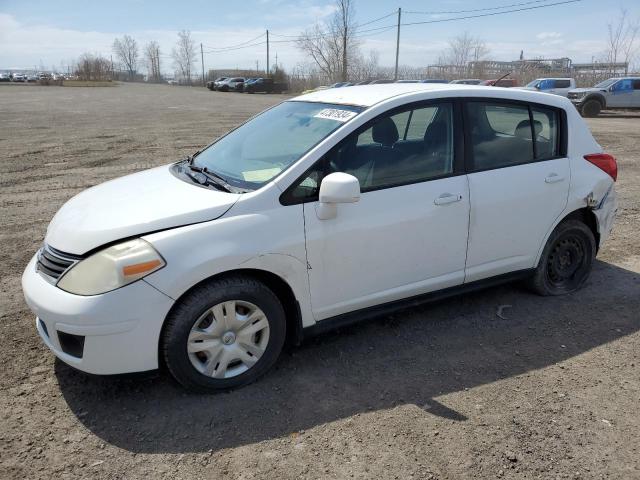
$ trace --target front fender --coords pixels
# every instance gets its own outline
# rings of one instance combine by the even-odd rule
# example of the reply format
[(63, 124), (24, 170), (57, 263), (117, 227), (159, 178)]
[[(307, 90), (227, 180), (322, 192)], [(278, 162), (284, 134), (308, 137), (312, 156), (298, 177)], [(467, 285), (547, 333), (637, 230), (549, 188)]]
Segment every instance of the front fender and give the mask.
[(277, 208), (265, 212), (224, 217), (217, 220), (183, 227), (147, 235), (143, 238), (152, 244), (165, 259), (167, 266), (144, 278), (147, 282), (165, 294), (176, 300), (192, 287), (207, 279), (220, 274), (243, 269), (262, 270), (276, 275), (288, 284), (300, 305), (303, 326), (315, 324), (311, 312), (301, 205), (287, 208)]

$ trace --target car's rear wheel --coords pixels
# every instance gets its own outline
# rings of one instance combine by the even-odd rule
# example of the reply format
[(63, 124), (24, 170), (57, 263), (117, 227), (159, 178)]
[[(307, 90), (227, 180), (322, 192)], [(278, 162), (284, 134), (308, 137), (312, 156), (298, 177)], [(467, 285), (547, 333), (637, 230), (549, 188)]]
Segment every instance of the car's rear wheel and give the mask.
[(185, 295), (171, 312), (164, 327), (161, 349), (167, 367), (176, 380), (189, 390), (207, 392), (230, 389), (251, 383), (265, 373), (276, 361), (284, 345), (286, 325), (284, 310), (277, 296), (265, 285), (249, 277), (235, 276), (208, 282)]
[(582, 116), (591, 118), (598, 116), (601, 110), (601, 103), (597, 100), (593, 99), (591, 100), (587, 100), (581, 108), (581, 112)]
[(559, 224), (552, 233), (544, 249), (538, 265), (530, 281), (530, 286), (541, 295), (559, 295), (572, 292), (583, 286), (590, 274), (596, 251), (596, 245), (594, 236), (590, 228), (582, 222), (577, 220), (566, 220)]

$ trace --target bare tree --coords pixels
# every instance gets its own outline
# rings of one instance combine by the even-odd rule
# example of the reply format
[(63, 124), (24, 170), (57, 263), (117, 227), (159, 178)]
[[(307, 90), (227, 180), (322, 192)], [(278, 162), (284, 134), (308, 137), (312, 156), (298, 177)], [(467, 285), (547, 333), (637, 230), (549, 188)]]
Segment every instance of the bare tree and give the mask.
[(111, 73), (111, 64), (109, 60), (101, 56), (97, 56), (89, 53), (85, 53), (80, 56), (75, 65), (74, 72), (80, 80), (84, 80), (97, 81), (110, 79)]
[(156, 82), (161, 82), (160, 57), (160, 48), (158, 42), (155, 41), (151, 41), (145, 45), (144, 52), (145, 60), (146, 60), (149, 77), (149, 81)]
[(467, 31), (449, 40), (447, 50), (438, 62), (452, 66), (461, 73), (464, 73), (472, 61), (478, 61), (485, 57), (489, 51), (485, 43), (482, 39), (472, 36)]
[(176, 69), (177, 69), (184, 80), (191, 86), (191, 70), (196, 57), (195, 43), (191, 37), (191, 32), (187, 30), (183, 30), (178, 33), (178, 40), (175, 47), (173, 48), (172, 55)]
[(125, 67), (129, 74), (129, 78), (133, 80), (135, 76), (137, 68), (139, 52), (136, 40), (128, 35), (124, 35), (122, 39), (116, 38), (113, 44), (113, 51), (116, 56)]
[(640, 29), (640, 20), (636, 19), (635, 21), (629, 19), (627, 9), (621, 9), (616, 24), (609, 22), (608, 27), (607, 48), (606, 57), (612, 72), (615, 70), (613, 64), (620, 62), (629, 64), (632, 63), (640, 47), (637, 40)]
[(328, 81), (347, 81), (349, 73), (349, 58), (358, 55), (358, 46), (354, 35), (356, 30), (355, 17), (355, 10), (352, 0), (336, 0), (336, 11), (330, 20), (321, 24), (317, 23), (311, 28), (302, 33), (298, 42), (298, 47), (310, 57)]

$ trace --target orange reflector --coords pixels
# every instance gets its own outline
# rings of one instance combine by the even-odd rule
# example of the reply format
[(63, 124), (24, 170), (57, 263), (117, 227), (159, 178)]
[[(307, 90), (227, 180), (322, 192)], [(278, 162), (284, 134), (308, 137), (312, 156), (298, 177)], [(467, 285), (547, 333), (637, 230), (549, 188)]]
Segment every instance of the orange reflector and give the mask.
[(128, 276), (137, 275), (152, 270), (161, 265), (161, 261), (157, 259), (147, 262), (125, 266), (123, 268), (123, 275)]

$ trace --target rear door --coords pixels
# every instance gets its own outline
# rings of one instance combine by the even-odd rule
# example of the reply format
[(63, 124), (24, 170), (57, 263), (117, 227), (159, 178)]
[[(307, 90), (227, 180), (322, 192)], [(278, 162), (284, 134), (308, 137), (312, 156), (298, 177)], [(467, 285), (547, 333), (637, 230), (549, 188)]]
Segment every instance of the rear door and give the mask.
[(640, 78), (633, 80), (633, 101), (632, 103), (634, 108), (640, 108)]
[(466, 143), (466, 156), (471, 204), (465, 283), (513, 271), (534, 267), (538, 251), (549, 230), (566, 206), (569, 186), (570, 174), (562, 125), (564, 121), (561, 110), (543, 106), (504, 102), (500, 100), (481, 99), (468, 101), (465, 109)]

